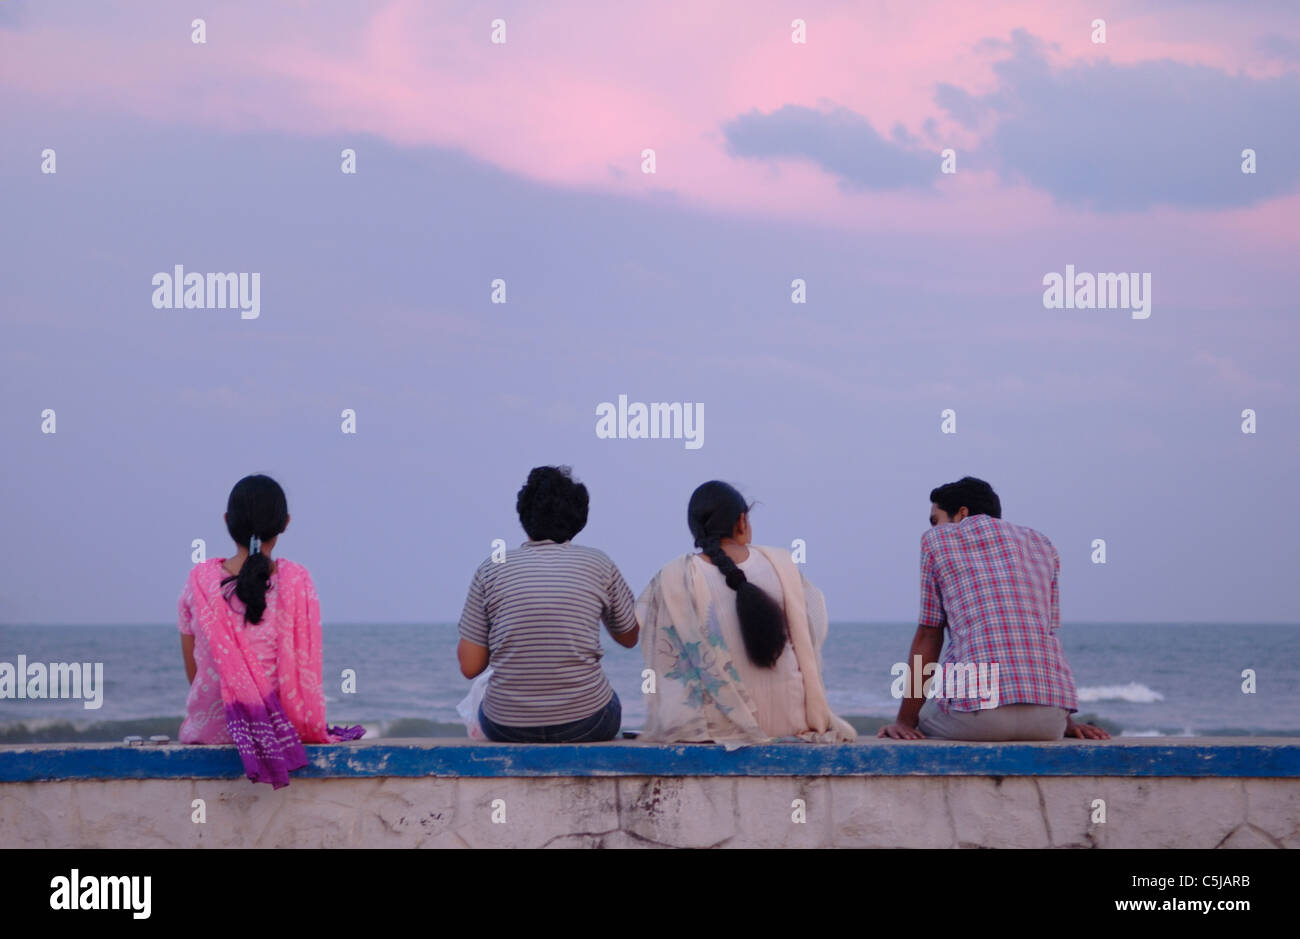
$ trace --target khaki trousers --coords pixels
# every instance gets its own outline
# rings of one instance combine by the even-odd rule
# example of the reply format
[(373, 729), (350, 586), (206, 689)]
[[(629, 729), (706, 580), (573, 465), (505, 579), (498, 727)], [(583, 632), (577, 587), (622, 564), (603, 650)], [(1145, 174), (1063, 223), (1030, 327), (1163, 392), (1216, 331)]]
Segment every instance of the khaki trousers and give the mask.
[(942, 739), (979, 741), (1055, 740), (1063, 738), (1069, 712), (1061, 708), (1030, 704), (1011, 704), (973, 711), (940, 711), (933, 699), (927, 699), (919, 715), (918, 728), (926, 737)]

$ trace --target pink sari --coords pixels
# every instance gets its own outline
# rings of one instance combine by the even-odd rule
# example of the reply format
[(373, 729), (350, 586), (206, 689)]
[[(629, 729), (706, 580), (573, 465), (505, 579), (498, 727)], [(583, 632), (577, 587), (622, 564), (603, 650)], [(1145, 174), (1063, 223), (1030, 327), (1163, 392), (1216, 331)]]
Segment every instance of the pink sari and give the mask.
[(193, 596), (194, 632), (206, 642), (219, 677), (228, 732), (239, 753), (249, 780), (269, 783), (276, 789), (288, 785), (288, 773), (308, 763), (304, 743), (321, 743), (357, 739), (365, 733), (362, 727), (326, 727), (320, 613), (315, 591), (305, 567), (280, 558), (268, 589), (276, 591), (283, 619), (277, 630), (276, 685), (266, 676), (245, 636), (242, 603), (226, 600), (221, 581), (229, 576), (219, 559), (211, 559), (191, 569), (189, 586)]

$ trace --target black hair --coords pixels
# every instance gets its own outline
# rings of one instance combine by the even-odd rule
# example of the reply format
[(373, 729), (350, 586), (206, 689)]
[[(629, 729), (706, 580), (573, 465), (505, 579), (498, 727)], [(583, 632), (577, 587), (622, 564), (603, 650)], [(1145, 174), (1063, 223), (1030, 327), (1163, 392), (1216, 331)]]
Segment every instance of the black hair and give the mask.
[(772, 668), (786, 647), (788, 628), (783, 611), (767, 593), (747, 580), (746, 576), (722, 548), (720, 539), (731, 536), (741, 516), (751, 509), (739, 491), (727, 483), (714, 480), (700, 485), (691, 496), (688, 506), (688, 524), (696, 546), (711, 560), (736, 594), (737, 611), (745, 650), (751, 662), (763, 668)]
[(589, 497), (587, 487), (572, 478), (570, 466), (543, 466), (533, 468), (517, 497), (517, 511), (523, 528), (531, 541), (551, 540), (562, 543), (569, 541), (585, 527), (588, 515)]
[(955, 515), (964, 505), (968, 510), (970, 515), (986, 514), (994, 518), (1001, 518), (1001, 507), (1000, 500), (990, 484), (974, 477), (967, 476), (957, 481), (940, 486), (930, 491), (930, 500), (950, 516)]
[[(228, 498), (226, 521), (228, 533), (237, 544), (247, 549), (254, 534), (263, 542), (276, 537), (287, 527), (288, 513), (286, 496), (279, 484), (266, 475), (250, 475), (237, 482)], [(266, 596), (272, 567), (270, 558), (260, 551), (249, 554), (238, 573), (222, 580), (222, 586), (233, 583), (225, 592), (227, 599), (232, 592), (245, 604), (245, 621), (254, 624), (260, 623), (266, 608)]]

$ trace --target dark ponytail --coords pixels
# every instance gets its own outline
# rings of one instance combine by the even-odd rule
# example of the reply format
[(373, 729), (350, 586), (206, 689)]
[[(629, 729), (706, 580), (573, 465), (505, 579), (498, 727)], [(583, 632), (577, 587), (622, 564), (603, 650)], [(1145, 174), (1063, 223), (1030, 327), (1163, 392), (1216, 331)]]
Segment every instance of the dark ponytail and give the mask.
[[(286, 528), (288, 520), (287, 500), (280, 485), (266, 475), (252, 475), (241, 479), (230, 492), (227, 508), (227, 528), (232, 540), (247, 549), (253, 536), (264, 542), (276, 537)], [(228, 599), (232, 592), (245, 604), (245, 622), (260, 624), (266, 608), (266, 598), (271, 572), (271, 559), (260, 551), (251, 553), (237, 574), (224, 579), (221, 585), (234, 584), (224, 592)]]
[(725, 482), (711, 481), (700, 485), (692, 495), (688, 507), (688, 524), (696, 546), (712, 561), (736, 595), (737, 612), (746, 653), (751, 662), (763, 668), (772, 668), (786, 647), (788, 630), (783, 611), (767, 593), (751, 583), (721, 547), (722, 538), (731, 536), (741, 516), (750, 510), (740, 492)]

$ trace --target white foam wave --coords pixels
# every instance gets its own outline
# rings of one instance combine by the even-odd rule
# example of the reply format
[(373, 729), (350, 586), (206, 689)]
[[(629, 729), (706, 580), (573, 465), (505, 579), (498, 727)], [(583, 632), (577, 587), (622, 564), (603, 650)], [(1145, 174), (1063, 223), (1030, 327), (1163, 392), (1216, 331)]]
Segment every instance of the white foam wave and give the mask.
[(33, 732), (46, 730), (63, 725), (70, 725), (78, 729), (85, 727), (89, 722), (84, 720), (76, 721), (66, 718), (19, 718), (14, 720), (0, 722), (1, 727), (15, 727), (22, 726)]
[(1077, 688), (1077, 700), (1082, 703), (1093, 703), (1101, 701), (1124, 701), (1132, 703), (1152, 703), (1164, 700), (1164, 695), (1140, 683), (1132, 682), (1127, 684)]

